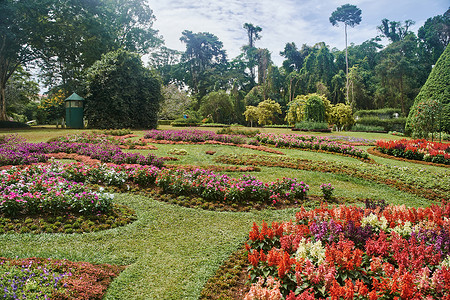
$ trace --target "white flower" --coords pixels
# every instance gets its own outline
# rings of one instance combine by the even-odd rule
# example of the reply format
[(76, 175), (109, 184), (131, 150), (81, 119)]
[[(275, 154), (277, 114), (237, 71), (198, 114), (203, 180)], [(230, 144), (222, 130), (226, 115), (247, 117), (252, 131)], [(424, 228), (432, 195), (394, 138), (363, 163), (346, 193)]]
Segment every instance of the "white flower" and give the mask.
[(301, 242), (300, 242), (295, 256), (296, 256), (297, 260), (304, 259), (308, 258), (314, 262), (316, 262), (319, 264), (323, 263), (325, 259), (325, 255), (326, 249), (322, 246), (322, 242), (320, 240), (314, 243), (313, 243), (309, 241), (307, 242), (305, 238), (302, 238)]
[(379, 230), (380, 229), (384, 231), (386, 231), (387, 227), (388, 227), (387, 223), (387, 219), (383, 216), (382, 215), (379, 219), (378, 216), (376, 214), (372, 213), (369, 216), (362, 218), (361, 223), (361, 227), (369, 225)]
[(410, 221), (406, 221), (404, 225), (399, 225), (391, 229), (389, 229), (389, 232), (395, 232), (404, 237), (409, 236), (410, 236), (411, 232), (413, 231), (412, 224)]

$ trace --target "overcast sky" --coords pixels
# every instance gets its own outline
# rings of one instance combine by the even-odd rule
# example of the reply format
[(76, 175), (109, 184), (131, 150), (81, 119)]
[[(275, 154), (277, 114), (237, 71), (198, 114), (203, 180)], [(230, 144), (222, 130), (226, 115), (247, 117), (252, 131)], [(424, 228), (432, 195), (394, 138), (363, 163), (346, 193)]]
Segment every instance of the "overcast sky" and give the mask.
[(262, 27), (261, 39), (256, 42), (256, 47), (267, 48), (271, 51), (273, 60), (276, 65), (280, 66), (283, 60), (279, 55), (287, 42), (294, 42), (299, 48), (305, 43), (311, 46), (318, 42), (324, 42), (332, 48), (344, 49), (345, 45), (343, 24), (338, 27), (332, 26), (328, 19), (338, 6), (348, 3), (355, 5), (362, 10), (362, 20), (360, 24), (348, 30), (349, 43), (359, 44), (378, 35), (376, 27), (380, 25), (382, 19), (386, 18), (392, 21), (404, 21), (410, 19), (417, 23), (410, 29), (416, 33), (428, 18), (438, 15), (442, 15), (450, 6), (449, 0), (359, 0), (355, 1), (323, 0), (197, 0), (147, 0), (154, 12), (156, 19), (153, 28), (158, 30), (164, 39), (166, 47), (184, 51), (186, 46), (179, 41), (182, 31), (187, 29), (195, 32), (209, 32), (217, 36), (223, 43), (229, 59), (233, 58), (240, 54), (242, 46), (248, 43), (247, 33), (243, 26), (244, 22)]

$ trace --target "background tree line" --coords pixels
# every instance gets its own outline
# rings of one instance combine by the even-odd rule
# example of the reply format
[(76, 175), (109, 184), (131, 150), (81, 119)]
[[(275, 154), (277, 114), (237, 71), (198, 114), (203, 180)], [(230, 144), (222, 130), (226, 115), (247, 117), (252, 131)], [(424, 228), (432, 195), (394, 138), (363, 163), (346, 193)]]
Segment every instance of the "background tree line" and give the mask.
[[(280, 53), (284, 60), (281, 66), (276, 66), (271, 59), (270, 49), (256, 47), (257, 43), (263, 36), (264, 30), (259, 26), (248, 23), (243, 24), (242, 34), (247, 34), (249, 43), (242, 45), (240, 56), (229, 58), (219, 38), (212, 33), (183, 30), (180, 39), (186, 46), (185, 52), (166, 48), (162, 39), (153, 28), (154, 15), (150, 7), (141, 0), (95, 0), (89, 1), (67, 0), (0, 0), (0, 120), (4, 120), (13, 113), (25, 115), (29, 103), (27, 93), (35, 94), (37, 88), (24, 67), (37, 66), (41, 78), (49, 89), (49, 94), (64, 91), (86, 94), (87, 70), (106, 53), (122, 49), (142, 55), (149, 54), (149, 68), (162, 84), (163, 101), (159, 113), (160, 119), (171, 119), (188, 116), (208, 119), (213, 122), (248, 124), (244, 113), (248, 106), (257, 106), (268, 99), (280, 105), (281, 114), (270, 121), (274, 123), (285, 123), (289, 105), (297, 96), (316, 93), (325, 97), (333, 105), (344, 103), (350, 105), (353, 111), (366, 109), (387, 108), (399, 108), (406, 117), (415, 98), (437, 60), (447, 46), (450, 39), (450, 9), (442, 15), (429, 18), (416, 34), (410, 31), (413, 20), (400, 21), (380, 20), (379, 35), (371, 38), (359, 45), (351, 43), (345, 50), (331, 49), (324, 41), (313, 45), (304, 44), (299, 47), (293, 42), (287, 43)], [(345, 16), (348, 7), (344, 5), (336, 10), (330, 18), (330, 27), (340, 21), (354, 27), (361, 21), (360, 15)]]

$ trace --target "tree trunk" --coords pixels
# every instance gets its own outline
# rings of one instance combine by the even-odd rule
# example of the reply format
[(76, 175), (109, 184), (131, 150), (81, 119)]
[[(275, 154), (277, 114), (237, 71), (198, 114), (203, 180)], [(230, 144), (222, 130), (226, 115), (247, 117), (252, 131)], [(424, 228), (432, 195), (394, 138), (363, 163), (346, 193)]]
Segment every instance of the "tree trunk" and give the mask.
[(405, 110), (406, 112), (405, 105), (403, 89), (403, 77), (401, 74), (400, 79), (400, 96), (401, 106), (402, 114), (405, 115)]
[(0, 83), (0, 121), (7, 121), (6, 110), (6, 84)]
[(346, 103), (349, 104), (349, 85), (348, 68), (348, 55), (347, 38), (347, 24), (345, 24), (345, 39), (346, 53), (345, 51), (346, 57), (345, 55), (346, 59)]

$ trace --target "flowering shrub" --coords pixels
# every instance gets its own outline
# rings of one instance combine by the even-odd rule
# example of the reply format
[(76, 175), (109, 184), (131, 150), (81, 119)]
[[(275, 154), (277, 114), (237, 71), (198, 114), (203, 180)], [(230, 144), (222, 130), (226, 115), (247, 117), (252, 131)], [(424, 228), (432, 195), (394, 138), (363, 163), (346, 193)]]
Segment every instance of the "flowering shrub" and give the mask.
[(121, 130), (105, 130), (104, 134), (95, 132), (91, 133), (85, 132), (65, 135), (50, 140), (51, 142), (54, 141), (69, 143), (78, 143), (101, 144), (126, 145), (128, 146), (133, 145), (139, 145), (143, 146), (145, 143), (141, 142), (143, 141), (126, 139), (130, 135), (131, 131), (126, 129)]
[(31, 152), (24, 138), (22, 138), (16, 134), (11, 135), (6, 135), (0, 136), (0, 166), (7, 165), (13, 165), (28, 164), (47, 161), (47, 158), (44, 153), (39, 153)]
[(407, 159), (422, 160), (435, 163), (446, 164), (450, 164), (450, 143), (445, 143), (431, 142), (424, 139), (411, 140), (404, 139), (400, 140), (391, 140), (393, 141), (378, 140), (375, 147), (381, 152), (393, 156), (407, 158)]
[(150, 139), (172, 141), (197, 142), (204, 142), (210, 140), (221, 142), (239, 144), (246, 144), (246, 137), (241, 135), (236, 135), (218, 134), (211, 131), (206, 131), (200, 130), (190, 129), (188, 130), (151, 130), (147, 132), (144, 137), (146, 139)]
[[(403, 206), (388, 206), (383, 208), (372, 205), (375, 209), (350, 206), (329, 207), (325, 206), (309, 211), (302, 208), (296, 215), (295, 221), (277, 223), (273, 222), (270, 228), (264, 221), (260, 227), (254, 223), (246, 247), (249, 263), (248, 269), (252, 287), (252, 295), (279, 291), (287, 299), (448, 299), (450, 292), (450, 269), (448, 265), (450, 250), (450, 203), (423, 208), (407, 208)], [(274, 283), (263, 288), (262, 282), (275, 278)]]
[(449, 199), (450, 191), (450, 172), (441, 169), (438, 173), (424, 169), (420, 169), (387, 165), (359, 163), (358, 164), (352, 163), (335, 162), (332, 164), (326, 161), (316, 161), (287, 157), (249, 154), (242, 155), (225, 155), (219, 156), (214, 159), (217, 162), (236, 165), (261, 166), (278, 167), (325, 172), (337, 174), (343, 174), (392, 186), (400, 190), (415, 194), (428, 199), (438, 201), (445, 199)]
[(57, 260), (37, 258), (19, 259), (12, 259), (0, 258), (0, 296), (4, 299), (102, 299), (105, 292), (112, 279), (118, 275), (123, 268), (110, 265), (95, 265), (84, 262), (72, 262), (65, 260)]
[(196, 195), (211, 201), (225, 201), (235, 203), (258, 202), (275, 204), (279, 201), (290, 201), (296, 199), (301, 200), (305, 198), (310, 187), (303, 182), (299, 182), (295, 179), (285, 178), (269, 183), (264, 183), (249, 175), (244, 175), (238, 179), (229, 177), (228, 175), (220, 175), (210, 171), (199, 169), (190, 171), (178, 170), (162, 169), (156, 180), (156, 185), (160, 187), (164, 192), (171, 193), (178, 195)]
[(21, 170), (14, 168), (0, 172), (0, 212), (6, 216), (26, 215), (49, 213), (58, 214), (66, 212), (73, 212), (87, 214), (101, 214), (109, 212), (112, 207), (112, 203), (113, 195), (107, 193), (91, 191), (82, 184), (67, 180), (59, 175), (59, 168), (51, 168), (41, 165), (35, 165)]
[(331, 183), (325, 184), (326, 183), (322, 184), (321, 183), (320, 188), (321, 190), (325, 199), (328, 200), (332, 199), (332, 195), (333, 193), (334, 187), (332, 187)]
[(368, 154), (362, 150), (350, 145), (345, 145), (345, 144), (330, 140), (326, 137), (311, 136), (303, 135), (287, 134), (283, 134), (261, 133), (256, 136), (256, 139), (261, 143), (274, 145), (277, 147), (284, 147), (305, 149), (316, 150), (321, 150), (330, 152), (339, 153), (360, 158), (366, 159), (368, 158)]
[(97, 159), (103, 162), (109, 162), (117, 164), (131, 164), (152, 165), (160, 167), (163, 165), (163, 160), (157, 157), (153, 154), (148, 154), (146, 157), (138, 153), (124, 153), (119, 146), (100, 142), (95, 144), (89, 143), (68, 142), (56, 141), (45, 143), (27, 143), (22, 140), (18, 140), (13, 137), (0, 145), (0, 165), (17, 165), (34, 163), (39, 162), (44, 162), (48, 159), (45, 154), (62, 152), (67, 153), (74, 153), (91, 157), (93, 159)]

